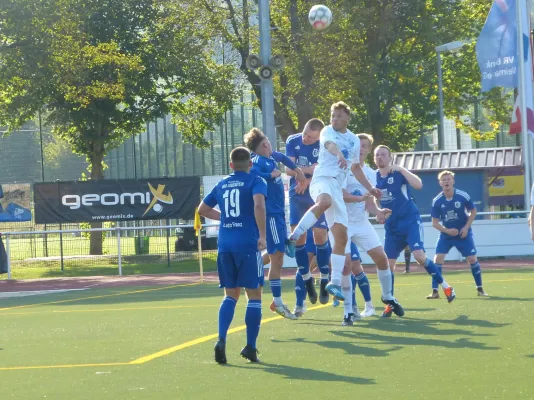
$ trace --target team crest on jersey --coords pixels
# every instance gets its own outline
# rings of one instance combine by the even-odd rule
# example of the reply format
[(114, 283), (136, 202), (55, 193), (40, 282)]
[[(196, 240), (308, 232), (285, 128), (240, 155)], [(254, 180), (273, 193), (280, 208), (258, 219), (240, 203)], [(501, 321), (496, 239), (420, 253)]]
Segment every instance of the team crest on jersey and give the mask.
[(343, 149), (342, 152), (343, 155), (345, 159), (348, 159), (349, 157), (349, 153), (347, 149)]
[(457, 201), (456, 203), (455, 201), (455, 208), (460, 208), (461, 207), (461, 203)]
[(394, 183), (394, 179), (393, 177), (389, 177), (387, 181), (388, 184), (392, 184)]
[(319, 149), (313, 149), (313, 157), (318, 157), (319, 151)]
[(358, 189), (354, 190), (351, 194), (357, 196), (362, 196), (362, 194), (360, 190)]

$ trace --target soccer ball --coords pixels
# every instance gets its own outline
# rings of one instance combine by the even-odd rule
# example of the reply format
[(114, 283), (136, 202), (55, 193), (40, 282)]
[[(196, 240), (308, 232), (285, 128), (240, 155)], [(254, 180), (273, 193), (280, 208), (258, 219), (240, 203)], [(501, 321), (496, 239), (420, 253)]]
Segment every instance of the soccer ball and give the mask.
[(308, 18), (310, 23), (315, 30), (322, 30), (326, 28), (331, 24), (332, 20), (332, 13), (330, 9), (324, 5), (314, 5), (309, 12)]

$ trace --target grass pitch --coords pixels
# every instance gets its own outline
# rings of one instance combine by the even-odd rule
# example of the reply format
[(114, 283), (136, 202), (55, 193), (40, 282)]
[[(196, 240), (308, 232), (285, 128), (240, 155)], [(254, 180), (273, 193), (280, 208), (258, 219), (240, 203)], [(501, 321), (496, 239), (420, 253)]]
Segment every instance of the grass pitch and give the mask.
[[(477, 298), (471, 274), (467, 272), (448, 273), (446, 277), (456, 290), (458, 298), (450, 305), (444, 300), (425, 300), (430, 288), (430, 277), (420, 274), (396, 276), (396, 295), (407, 311), (404, 318), (368, 318), (350, 327), (340, 327), (342, 309), (330, 306), (311, 306), (303, 318), (297, 321), (282, 320), (268, 310), (271, 295), (266, 291), (262, 325), (258, 342), (262, 364), (253, 365), (240, 358), (239, 353), (246, 340), (244, 324), (245, 297), (239, 301), (232, 327), (235, 332), (228, 336), (227, 353), (229, 365), (219, 366), (213, 362), (213, 350), (217, 329), (217, 312), (223, 292), (214, 284), (164, 287), (104, 289), (0, 300), (0, 398), (105, 399), (305, 399), (356, 396), (367, 399), (424, 399), (446, 397), (458, 399), (525, 399), (534, 397), (532, 378), (534, 351), (531, 345), (534, 328), (534, 269), (484, 271), (484, 286), (491, 298)], [(292, 307), (295, 301), (291, 281), (284, 280), (284, 300)], [(375, 305), (379, 310), (379, 286), (375, 276), (370, 276)], [(358, 293), (361, 309), (363, 301)]]

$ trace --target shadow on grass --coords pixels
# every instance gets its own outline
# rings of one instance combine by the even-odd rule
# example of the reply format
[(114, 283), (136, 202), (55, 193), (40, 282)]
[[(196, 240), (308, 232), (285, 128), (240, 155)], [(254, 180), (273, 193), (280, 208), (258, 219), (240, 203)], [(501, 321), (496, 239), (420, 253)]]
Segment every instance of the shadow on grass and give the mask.
[(499, 347), (487, 346), (485, 343), (475, 342), (468, 338), (460, 338), (453, 341), (452, 342), (434, 338), (424, 339), (420, 337), (401, 337), (357, 331), (330, 331), (333, 335), (340, 336), (353, 341), (360, 341), (362, 340), (369, 341), (373, 344), (386, 344), (392, 346), (411, 346), (421, 346), (436, 347), (452, 349), (463, 349), (465, 348), (479, 350), (499, 350)]
[[(335, 382), (343, 382), (360, 385), (365, 385), (376, 384), (376, 380), (352, 376), (339, 375), (334, 373), (321, 371), (313, 369), (277, 364), (263, 363), (254, 364), (255, 369), (260, 369), (265, 372), (277, 375), (279, 375), (285, 379), (312, 381)], [(235, 368), (244, 368), (250, 370), (250, 366), (241, 366), (228, 364), (228, 366)]]
[(343, 350), (349, 355), (359, 355), (371, 357), (384, 357), (389, 356), (391, 352), (401, 350), (403, 346), (393, 346), (389, 348), (379, 349), (371, 347), (360, 346), (351, 342), (337, 341), (326, 341), (328, 340), (320, 341), (308, 340), (304, 338), (296, 338), (288, 340), (279, 340), (273, 339), (272, 343), (300, 343), (315, 344), (328, 349)]
[(528, 298), (508, 297), (492, 296), (491, 295), (488, 297), (478, 297), (475, 299), (479, 300), (488, 301), (492, 300), (505, 301), (517, 301), (521, 302), (526, 301), (534, 301), (534, 298)]

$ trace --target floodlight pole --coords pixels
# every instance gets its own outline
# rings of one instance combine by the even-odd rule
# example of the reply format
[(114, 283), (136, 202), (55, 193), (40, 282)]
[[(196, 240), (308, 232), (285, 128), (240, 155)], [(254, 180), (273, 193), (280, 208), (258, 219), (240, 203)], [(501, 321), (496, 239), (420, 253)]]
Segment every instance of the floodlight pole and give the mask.
[[(263, 130), (274, 148), (276, 148), (276, 133), (274, 113), (274, 92), (272, 79), (261, 79), (261, 103)], [(269, 0), (259, 0), (259, 19), (260, 41), (260, 56), (262, 65), (269, 65), (269, 61), (271, 56), (270, 15)]]

